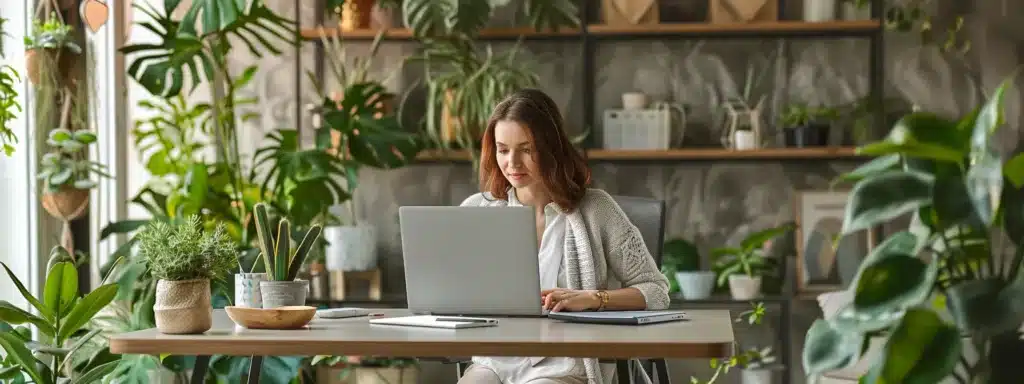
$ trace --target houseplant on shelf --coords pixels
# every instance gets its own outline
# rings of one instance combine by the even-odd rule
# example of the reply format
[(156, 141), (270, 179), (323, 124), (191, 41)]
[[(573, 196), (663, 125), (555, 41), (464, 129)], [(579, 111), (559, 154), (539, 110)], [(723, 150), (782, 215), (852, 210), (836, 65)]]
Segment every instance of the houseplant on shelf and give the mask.
[(749, 356), (751, 357), (741, 365), (742, 370), (741, 376), (743, 384), (771, 384), (774, 371), (778, 368), (777, 360), (774, 354), (771, 345), (767, 347), (749, 349), (757, 352)]
[[(6, 301), (0, 301), (0, 346), (11, 365), (0, 369), (0, 381), (16, 383), (32, 382), (39, 384), (78, 383), (97, 383), (117, 366), (118, 361), (98, 362), (102, 359), (91, 359), (89, 348), (82, 348), (100, 333), (99, 328), (87, 332), (85, 328), (97, 313), (113, 300), (117, 292), (117, 284), (105, 284), (81, 297), (79, 290), (79, 276), (73, 262), (62, 261), (51, 264), (44, 283), (42, 297), (34, 297), (6, 264), (0, 263), (13, 284), (35, 311), (30, 312), (14, 306)], [(22, 326), (12, 327), (23, 324), (35, 326), (38, 338), (33, 341), (31, 329)]]
[(826, 107), (813, 107), (803, 104), (791, 104), (781, 116), (784, 132), (784, 140), (787, 147), (801, 148), (806, 147), (819, 147), (828, 145), (830, 128), (833, 121), (837, 120), (839, 116), (837, 109)]
[(680, 238), (671, 240), (665, 243), (663, 249), (663, 265), (675, 272), (673, 278), (677, 281), (680, 291), (686, 300), (700, 300), (708, 298), (712, 293), (715, 282), (715, 272), (700, 270), (701, 263), (700, 254), (696, 246), (688, 240)]
[(155, 220), (136, 236), (140, 254), (145, 258), (151, 275), (157, 280), (154, 309), (156, 327), (163, 334), (193, 334), (206, 332), (212, 325), (211, 280), (224, 280), (235, 266), (238, 253), (234, 244), (225, 231), (225, 227), (219, 223), (214, 231), (204, 230), (199, 215), (192, 215), (177, 225)]
[(85, 130), (71, 131), (57, 128), (49, 132), (47, 143), (51, 148), (40, 160), (40, 170), (36, 177), (44, 181), (45, 189), (41, 198), (44, 209), (52, 216), (63, 222), (62, 237), (61, 243), (69, 253), (74, 253), (70, 222), (82, 216), (86, 211), (89, 201), (89, 190), (97, 184), (91, 177), (94, 174), (104, 177), (111, 177), (105, 172), (106, 166), (88, 159), (87, 147), (95, 143), (97, 139), (95, 133)]
[(259, 246), (269, 280), (260, 282), (260, 289), (264, 308), (275, 308), (289, 306), (304, 306), (309, 287), (309, 281), (296, 279), (305, 260), (322, 231), (322, 227), (315, 224), (311, 226), (294, 252), (291, 251), (291, 228), (288, 219), (283, 218), (279, 221), (277, 233), (272, 232), (265, 202), (254, 205), (254, 214)]
[(764, 273), (776, 268), (777, 259), (766, 257), (765, 245), (771, 240), (792, 230), (795, 226), (791, 224), (785, 224), (777, 227), (770, 228), (750, 234), (742, 241), (739, 247), (729, 247), (717, 248), (712, 251), (718, 273), (718, 285), (723, 286), (727, 283), (734, 300), (748, 300), (759, 296), (761, 292), (762, 280)]
[[(809, 378), (853, 366), (864, 360), (867, 368), (860, 371), (861, 383), (910, 382), (1006, 383), (1019, 381), (1019, 356), (1023, 346), (1019, 329), (1024, 320), (1024, 276), (1021, 272), (1024, 251), (1024, 153), (1006, 157), (994, 148), (994, 135), (1004, 123), (1002, 109), (1003, 96), (1010, 79), (995, 90), (983, 106), (956, 120), (925, 112), (915, 112), (902, 117), (883, 140), (858, 148), (858, 153), (877, 157), (842, 178), (854, 183), (845, 216), (843, 235), (874, 227), (909, 214), (913, 218), (908, 228), (889, 237), (867, 254), (848, 292), (853, 298), (830, 319), (817, 319), (806, 334), (803, 364)], [(878, 337), (888, 338), (875, 355), (861, 348)]]

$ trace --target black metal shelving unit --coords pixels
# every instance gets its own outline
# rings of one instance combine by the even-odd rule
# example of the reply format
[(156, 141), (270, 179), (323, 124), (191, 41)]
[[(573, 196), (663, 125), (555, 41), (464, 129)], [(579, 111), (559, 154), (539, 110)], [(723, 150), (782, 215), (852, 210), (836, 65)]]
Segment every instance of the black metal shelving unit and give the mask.
[[(871, 20), (860, 22), (830, 22), (812, 23), (785, 19), (786, 0), (777, 0), (780, 14), (780, 22), (763, 22), (712, 27), (712, 24), (695, 23), (675, 24), (660, 24), (649, 27), (618, 28), (597, 24), (598, 4), (593, 0), (579, 0), (581, 27), (573, 30), (554, 32), (532, 32), (525, 29), (505, 28), (494, 33), (481, 33), (480, 41), (511, 41), (521, 38), (525, 41), (547, 41), (578, 42), (582, 49), (580, 64), (583, 69), (581, 73), (583, 126), (595, 128), (595, 59), (599, 43), (610, 41), (631, 41), (661, 39), (763, 39), (767, 38), (798, 39), (869, 38), (869, 99), (874, 111), (875, 122), (872, 136), (878, 136), (885, 122), (884, 89), (885, 44), (882, 0), (871, 0)], [(791, 343), (792, 309), (795, 302), (814, 298), (796, 293), (791, 277), (796, 274), (785, 273), (786, 277), (781, 294), (768, 296), (754, 300), (778, 306), (780, 311), (780, 350), (783, 382), (792, 382), (792, 347)], [(376, 302), (358, 299), (341, 301), (329, 300), (309, 300), (315, 305), (331, 307), (357, 305), (380, 307), (385, 306), (405, 306), (404, 297), (393, 297), (387, 300)], [(718, 296), (707, 300), (688, 301), (673, 297), (673, 307), (716, 305), (731, 308), (749, 304), (750, 301), (740, 301)], [(315, 72), (318, 79), (323, 79), (324, 67), (321, 57), (325, 52), (318, 40), (306, 37), (315, 47)], [(385, 35), (387, 41), (414, 41), (408, 32)], [(296, 98), (301, 96), (301, 55), (297, 55)], [(298, 130), (303, 128), (301, 101), (296, 106)], [(312, 28), (323, 26), (324, 20), (323, 12), (318, 12), (315, 17), (316, 23)], [(370, 40), (374, 34), (364, 32), (355, 37)], [(589, 135), (586, 148), (594, 148), (594, 135)], [(316, 0), (316, 9), (324, 9), (325, 0)], [(680, 160), (652, 158), (651, 161), (675, 162)], [(296, 19), (300, 17), (300, 5), (295, 5)], [(846, 159), (860, 162), (859, 158), (840, 157), (836, 161)], [(788, 272), (795, 268), (785, 263)]]

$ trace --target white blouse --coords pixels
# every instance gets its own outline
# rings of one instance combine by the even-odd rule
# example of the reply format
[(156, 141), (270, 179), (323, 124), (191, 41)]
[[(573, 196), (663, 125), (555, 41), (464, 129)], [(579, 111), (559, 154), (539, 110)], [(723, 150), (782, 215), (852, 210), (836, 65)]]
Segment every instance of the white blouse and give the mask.
[[(503, 383), (516, 384), (542, 378), (556, 378), (576, 375), (586, 381), (587, 373), (582, 359), (565, 357), (474, 357), (473, 362), (491, 368), (501, 379)], [(566, 229), (566, 216), (555, 203), (549, 203), (544, 208), (545, 226), (539, 246), (538, 257), (541, 289), (560, 288), (567, 288), (563, 259)], [(509, 206), (523, 206), (516, 197), (514, 190), (509, 190)]]

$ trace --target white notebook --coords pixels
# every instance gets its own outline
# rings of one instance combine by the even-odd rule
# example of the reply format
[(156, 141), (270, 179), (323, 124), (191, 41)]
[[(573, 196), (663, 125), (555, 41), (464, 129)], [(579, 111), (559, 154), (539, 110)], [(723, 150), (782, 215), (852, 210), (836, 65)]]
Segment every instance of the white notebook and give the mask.
[(432, 315), (418, 315), (414, 316), (408, 316), (388, 318), (369, 319), (370, 324), (437, 328), (456, 329), (486, 327), (491, 327), (496, 326), (498, 321), (495, 319), (468, 317), (436, 316)]

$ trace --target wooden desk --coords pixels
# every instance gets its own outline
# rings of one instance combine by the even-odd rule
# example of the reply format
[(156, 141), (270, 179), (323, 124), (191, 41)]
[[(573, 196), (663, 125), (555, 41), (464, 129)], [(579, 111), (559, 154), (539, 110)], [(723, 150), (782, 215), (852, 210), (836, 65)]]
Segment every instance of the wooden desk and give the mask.
[[(222, 310), (215, 310), (213, 329), (201, 335), (164, 335), (153, 329), (115, 335), (110, 338), (110, 352), (121, 354), (153, 354), (200, 355), (193, 378), (204, 376), (208, 355), (264, 356), (361, 355), (435, 357), (474, 356), (554, 356), (620, 359), (639, 358), (703, 358), (731, 356), (734, 337), (728, 310), (689, 310), (691, 321), (636, 326), (577, 324), (542, 318), (500, 318), (498, 326), (455, 330), (377, 325), (369, 325), (367, 317), (343, 319), (314, 319), (306, 329), (289, 331), (253, 330), (237, 327)], [(384, 309), (374, 311), (388, 317), (411, 315), (406, 309)], [(259, 372), (260, 359), (253, 357), (250, 373)]]

